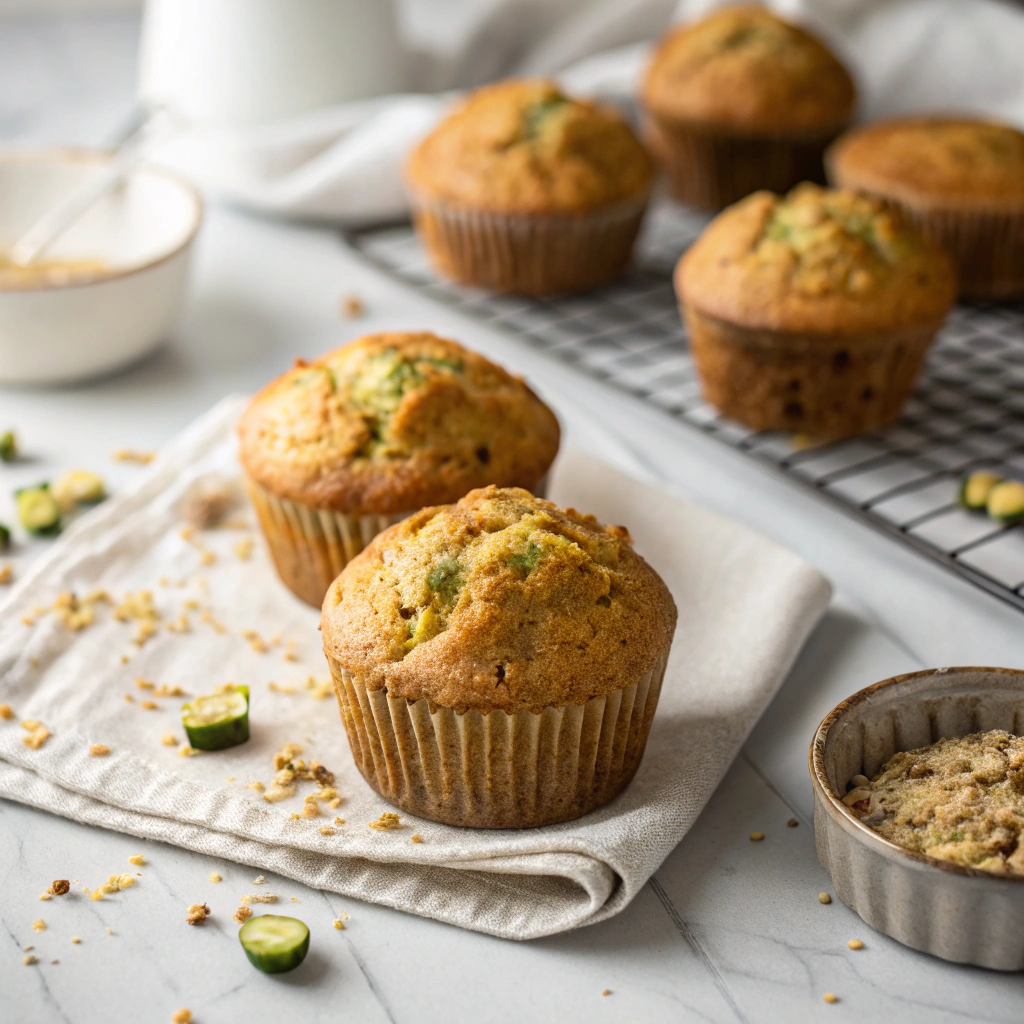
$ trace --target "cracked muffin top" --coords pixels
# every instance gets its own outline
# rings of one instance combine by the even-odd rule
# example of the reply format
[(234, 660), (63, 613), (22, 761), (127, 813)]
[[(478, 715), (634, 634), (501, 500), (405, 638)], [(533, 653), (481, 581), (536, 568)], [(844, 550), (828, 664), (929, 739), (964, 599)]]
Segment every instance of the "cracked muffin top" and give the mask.
[(643, 146), (620, 115), (610, 107), (565, 96), (554, 82), (543, 80), (512, 80), (478, 89), (414, 149), (407, 166), (407, 179), (414, 190), (427, 198), (485, 210), (528, 213), (580, 213), (646, 195), (652, 180), (652, 162)]
[(954, 272), (946, 254), (880, 201), (851, 191), (828, 190), (805, 182), (783, 197), (760, 191), (721, 212), (679, 262), (676, 272), (676, 288), (682, 302), (698, 313), (753, 329), (847, 335), (855, 335), (874, 330), (893, 330), (942, 320), (952, 303), (955, 292)]
[(855, 101), (855, 85), (843, 65), (817, 38), (758, 5), (728, 6), (698, 21), (673, 29), (661, 42), (649, 63), (642, 89), (644, 103), (655, 115), (724, 130), (733, 129), (743, 134), (815, 133), (838, 129), (850, 120)]
[(997, 729), (954, 739), (943, 739), (927, 747), (895, 754), (871, 781), (863, 779), (843, 800), (863, 821), (888, 840), (911, 851), (999, 875), (1024, 876), (1024, 739)]
[(1024, 209), (1024, 134), (1010, 126), (969, 119), (922, 117), (884, 121), (851, 131), (835, 143), (826, 157), (830, 175), (842, 187), (856, 188), (903, 201), (912, 206), (944, 206)]
[(521, 489), (490, 487), (473, 491), (455, 505), (424, 509), (382, 533), (344, 569), (325, 597), (321, 623), (325, 652), (372, 690), (386, 687), (390, 695), (457, 710), (541, 711), (544, 707), (583, 703), (640, 680), (657, 662), (670, 642), (676, 622), (676, 607), (662, 579), (633, 549), (625, 527), (600, 525), (595, 518), (538, 498)]
[(363, 337), (310, 363), (300, 362), (256, 395), (239, 423), (240, 458), (250, 478), (276, 496), (318, 508), (358, 514), (393, 514), (457, 499), (471, 489), (491, 483), (534, 488), (543, 477), (557, 454), (560, 433), (556, 417), (522, 380), (452, 341), (427, 333), (387, 333)]

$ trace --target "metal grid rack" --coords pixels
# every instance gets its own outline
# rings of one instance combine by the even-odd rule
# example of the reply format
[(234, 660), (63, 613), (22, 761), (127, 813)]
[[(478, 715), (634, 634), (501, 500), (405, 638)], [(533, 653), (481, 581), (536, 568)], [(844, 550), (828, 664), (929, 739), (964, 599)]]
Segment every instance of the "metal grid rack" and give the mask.
[(897, 424), (863, 437), (801, 450), (788, 435), (753, 432), (722, 417), (702, 399), (672, 290), (671, 272), (679, 256), (701, 231), (708, 218), (666, 203), (649, 216), (632, 271), (617, 284), (589, 294), (540, 300), (494, 295), (437, 279), (409, 225), (364, 231), (349, 236), (355, 248), (403, 282), (486, 323), (512, 333), (575, 366), (657, 406), (667, 414), (775, 467), (831, 500), (851, 515), (908, 545), (1024, 611), (1024, 526), (1003, 528), (984, 515), (967, 513), (955, 503), (959, 481), (965, 473), (983, 468), (1024, 480), (1024, 305), (957, 306), (933, 346), (917, 389)]

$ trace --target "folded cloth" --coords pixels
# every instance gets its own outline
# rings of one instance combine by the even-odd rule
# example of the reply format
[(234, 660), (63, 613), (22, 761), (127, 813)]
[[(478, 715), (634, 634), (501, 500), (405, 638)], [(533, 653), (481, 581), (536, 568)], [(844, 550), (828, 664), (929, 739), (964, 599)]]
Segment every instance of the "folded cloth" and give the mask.
[[(629, 526), (639, 551), (662, 573), (679, 607), (679, 626), (644, 761), (634, 781), (610, 805), (574, 822), (523, 831), (461, 829), (401, 815), (400, 828), (388, 831), (367, 827), (393, 809), (368, 788), (351, 759), (320, 647), (316, 613), (280, 586), (250, 527), (184, 531), (180, 504), (195, 480), (238, 477), (232, 429), (244, 402), (229, 398), (172, 443), (130, 490), (111, 499), (72, 528), (35, 564), (0, 610), (0, 700), (15, 710), (15, 718), (0, 722), (0, 795), (81, 821), (267, 869), (318, 887), (503, 937), (526, 939), (599, 921), (622, 910), (692, 825), (828, 604), (830, 586), (802, 559), (736, 523), (662, 493), (574, 450), (557, 462), (552, 485), (554, 499)], [(234, 748), (184, 757), (180, 705), (188, 698), (229, 682), (251, 687), (250, 740)], [(336, 774), (337, 807), (326, 793), (314, 818), (302, 814), (317, 784), (302, 781), (298, 794), (271, 804), (250, 783), (272, 784), (274, 753), (288, 743), (301, 744), (303, 759), (319, 761)], [(102, 757), (89, 753), (93, 743), (110, 748)]]
[[(722, 0), (590, 0), (491, 0), (482, 13), (453, 26), (451, 6), (434, 0), (408, 0), (404, 5), (413, 93), (359, 101), (276, 124), (236, 130), (174, 127), (158, 130), (152, 142), (151, 158), (181, 170), (212, 194), (241, 205), (282, 216), (357, 224), (399, 218), (409, 211), (401, 174), (405, 155), (450, 106), (457, 90), (510, 74), (555, 74), (571, 92), (633, 102), (652, 40), (676, 18), (691, 19), (721, 4)], [(768, 5), (820, 32), (849, 61), (860, 86), (862, 119), (910, 111), (960, 110), (986, 114), (1024, 125), (1024, 77), (1020, 73), (1020, 55), (1024, 50), (1024, 9), (993, 0), (774, 0)]]

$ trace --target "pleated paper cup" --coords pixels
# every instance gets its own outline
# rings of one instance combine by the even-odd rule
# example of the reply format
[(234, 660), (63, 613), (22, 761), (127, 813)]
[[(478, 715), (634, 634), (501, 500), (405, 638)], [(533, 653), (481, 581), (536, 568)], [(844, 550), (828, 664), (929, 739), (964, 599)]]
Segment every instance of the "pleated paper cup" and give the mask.
[(492, 710), (485, 714), (474, 710), (461, 712), (392, 696), (384, 689), (369, 690), (363, 681), (327, 655), (353, 758), (364, 778), (379, 795), (409, 814), (453, 825), (483, 828), (522, 828), (546, 825), (577, 818), (609, 802), (630, 782), (641, 762), (660, 691), (669, 652), (667, 645), (653, 668), (639, 680), (581, 705), (545, 708), (542, 712)]
[[(417, 510), (388, 514), (355, 514), (317, 508), (276, 496), (248, 477), (246, 484), (279, 578), (297, 597), (319, 609), (330, 585), (349, 562), (386, 528), (406, 518)], [(540, 497), (545, 496), (548, 478), (546, 474), (531, 492)]]
[(682, 202), (702, 209), (719, 210), (762, 188), (783, 194), (802, 181), (824, 182), (823, 156), (827, 147), (839, 133), (839, 128), (814, 136), (745, 136), (729, 134), (652, 115), (647, 128), (648, 142), (667, 172), (672, 196)]
[(532, 296), (576, 292), (596, 288), (620, 276), (628, 263), (647, 206), (648, 192), (607, 208), (579, 214), (513, 214), (455, 207), (414, 192), (411, 196), (416, 228), (433, 264), (441, 275), (461, 283), (498, 291)]

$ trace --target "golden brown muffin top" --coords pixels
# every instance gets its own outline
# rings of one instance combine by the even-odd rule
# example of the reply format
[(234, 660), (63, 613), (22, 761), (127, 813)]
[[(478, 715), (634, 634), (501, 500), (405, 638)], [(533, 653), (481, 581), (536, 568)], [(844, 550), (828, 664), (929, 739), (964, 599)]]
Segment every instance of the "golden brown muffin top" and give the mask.
[(861, 189), (918, 206), (990, 207), (1024, 209), (1024, 134), (1010, 126), (976, 120), (932, 117), (887, 120), (851, 131), (835, 143), (826, 157), (830, 175), (841, 186)]
[(753, 329), (853, 336), (872, 330), (898, 329), (941, 320), (953, 302), (956, 284), (949, 257), (881, 201), (849, 191), (828, 190), (805, 182), (783, 197), (759, 191), (720, 213), (678, 263), (675, 284), (682, 302), (701, 314)]
[(538, 711), (547, 706), (578, 705), (640, 680), (655, 664), (672, 638), (676, 619), (675, 604), (659, 575), (634, 551), (625, 527), (602, 527), (595, 518), (535, 497), (523, 489), (491, 487), (472, 491), (455, 505), (425, 509), (383, 532), (344, 569), (325, 597), (321, 624), (326, 653), (373, 689), (387, 688), (390, 695), (458, 710)]
[(895, 754), (869, 783), (851, 790), (843, 800), (858, 816), (888, 840), (914, 852), (1000, 875), (1024, 877), (1024, 739), (998, 729), (954, 739), (942, 739), (927, 747)]
[(407, 178), (413, 190), (431, 199), (484, 210), (529, 213), (582, 213), (646, 195), (652, 179), (652, 164), (647, 152), (620, 115), (609, 107), (565, 96), (554, 82), (543, 80), (512, 80), (477, 89), (412, 152), (407, 167)]
[(844, 66), (816, 37), (757, 5), (727, 6), (698, 21), (673, 29), (659, 44), (649, 64), (642, 90), (644, 103), (655, 115), (742, 134), (817, 133), (840, 128), (850, 120), (855, 100), (855, 86)]
[(247, 472), (258, 484), (277, 496), (320, 508), (359, 514), (393, 514), (459, 498), (469, 490), (490, 483), (534, 487), (546, 473), (559, 448), (559, 426), (553, 414), (522, 380), (455, 342), (425, 333), (383, 333), (363, 337), (310, 363), (301, 362), (256, 395), (239, 423), (240, 457)]

